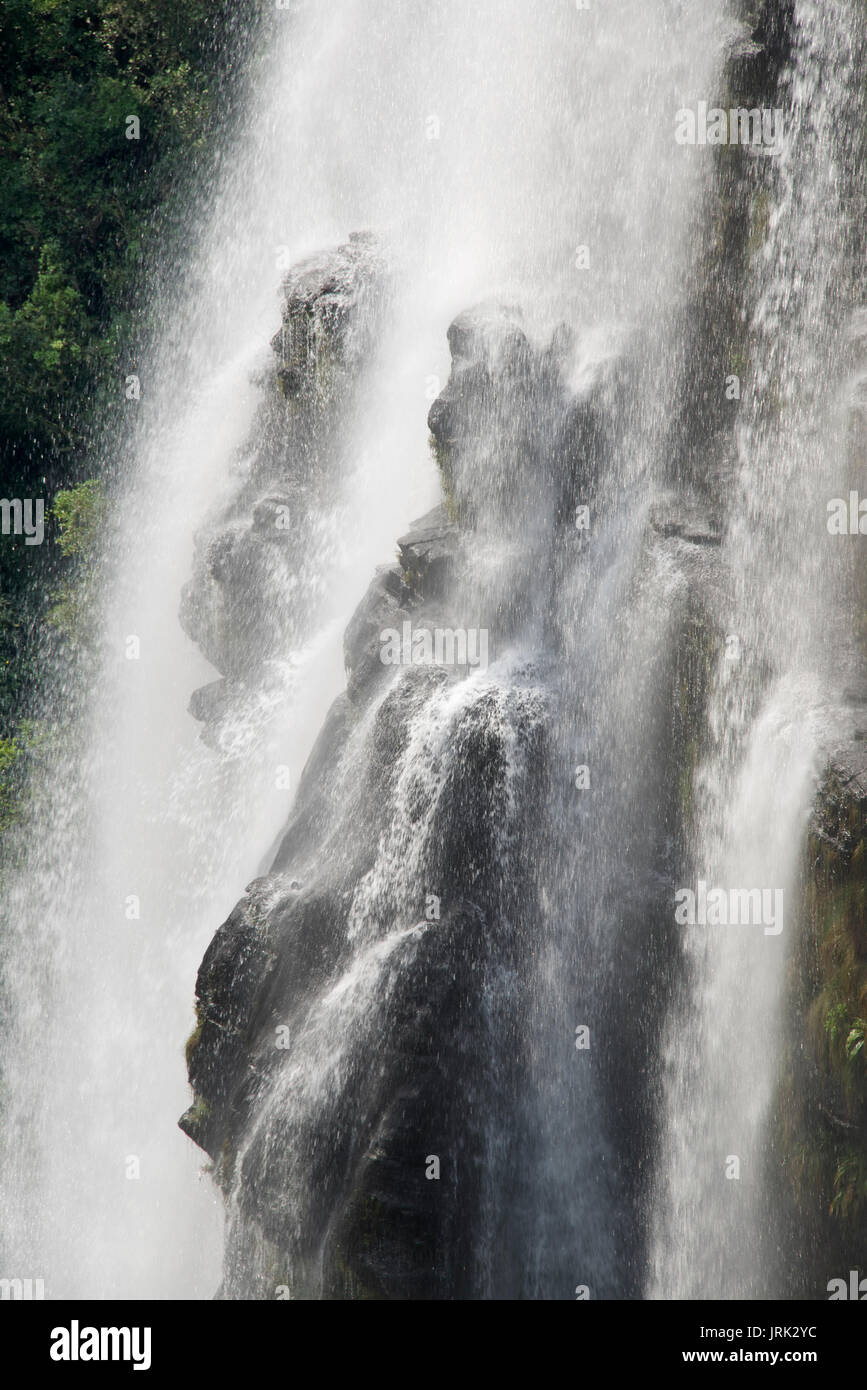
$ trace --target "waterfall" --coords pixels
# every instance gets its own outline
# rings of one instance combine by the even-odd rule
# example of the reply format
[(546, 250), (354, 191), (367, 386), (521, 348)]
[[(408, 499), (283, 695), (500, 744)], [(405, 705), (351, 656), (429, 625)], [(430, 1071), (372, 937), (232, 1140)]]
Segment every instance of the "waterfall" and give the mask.
[[(556, 0), (532, 14), (525, 0), (294, 0), (261, 14), (218, 146), (190, 187), (184, 263), (158, 266), (124, 430), (95, 432), (93, 472), (108, 481), (105, 533), (80, 595), (92, 626), (66, 681), (46, 670), (42, 744), (25, 821), (6, 854), (0, 952), (0, 1275), (44, 1279), (47, 1298), (759, 1298), (790, 1294), (779, 1224), (779, 1089), (808, 830), (819, 776), (860, 658), (846, 622), (859, 593), (849, 553), (827, 533), (825, 501), (848, 493), (858, 463), (865, 335), (853, 210), (865, 206), (856, 132), (865, 114), (860, 0), (794, 0), (787, 48), (766, 90), (784, 118), (773, 149), (723, 154), (676, 139), (679, 112), (715, 104), (759, 53), (735, 0)], [(703, 921), (712, 890), (768, 908), (751, 926)], [(724, 240), (743, 208), (747, 207), (742, 264)], [(702, 906), (695, 925), (676, 915), (690, 893)], [(741, 398), (722, 394), (736, 354)]]
[(797, 2), (792, 21), (793, 45), (780, 83), (784, 133), (756, 203), (767, 228), (751, 260), (747, 282), (750, 379), (737, 428), (738, 477), (724, 556), (731, 578), (727, 644), (720, 661), (709, 713), (710, 749), (696, 772), (696, 805), (689, 859), (694, 878), (726, 889), (779, 889), (784, 910), (780, 929), (735, 924), (685, 927), (689, 974), (667, 1027), (663, 1050), (662, 1147), (652, 1239), (651, 1296), (659, 1298), (763, 1298), (786, 1296), (771, 1172), (784, 1025), (783, 990), (799, 922), (803, 844), (830, 727), (857, 660), (842, 594), (848, 590), (847, 555), (826, 529), (826, 502), (847, 489), (853, 380), (852, 339), (859, 305), (850, 209), (864, 204), (858, 157), (852, 144), (863, 110), (858, 6)]
[[(675, 111), (708, 89), (735, 29), (728, 17), (693, 6), (621, 7), (616, 15), (562, 8), (529, 36), (519, 5), (431, 6), (406, 34), (404, 6), (348, 7), (328, 62), (341, 110), (365, 109), (356, 177), (399, 141), (403, 226), (388, 230), (399, 271), (389, 382), (399, 361), (436, 362), (441, 394), (431, 415), (456, 512), (473, 519), (472, 535), (437, 603), (443, 625), (490, 636), (492, 665), (457, 682), (411, 666), (373, 685), (375, 626), (406, 586), (396, 569), (374, 584), (350, 630), (350, 695), (329, 714), (272, 870), (252, 887), (210, 945), (198, 984), (203, 1030), (191, 1066), (200, 1109), (186, 1122), (213, 1156), (231, 1215), (222, 1294), (228, 1298), (354, 1296), (449, 1287), (449, 1273), (418, 1268), (395, 1233), (402, 1274), (347, 1272), (346, 1246), (362, 1245), (371, 1210), (395, 1211), (379, 1171), (436, 1158), (454, 1204), (435, 1237), (464, 1296), (571, 1297), (576, 1283), (592, 1285), (594, 1296), (620, 1296), (638, 1288), (640, 1164), (610, 1089), (625, 1082), (619, 1037), (630, 1011), (617, 957), (636, 954), (643, 894), (659, 892), (652, 861), (665, 832), (654, 750), (664, 718), (666, 641), (689, 589), (687, 575), (645, 540), (648, 514), (669, 480), (670, 421), (687, 366), (680, 349), (704, 174), (674, 142)], [(574, 521), (582, 496), (557, 474), (565, 451), (595, 513), (586, 547)], [(594, 790), (582, 806), (574, 765), (589, 758)], [(468, 308), (448, 331), (453, 360), (448, 384), (438, 355), (454, 312)], [(420, 1196), (412, 1222), (437, 1224), (433, 1199)], [(589, 1024), (589, 1059), (576, 1055), (576, 1027)], [(389, 428), (378, 410), (370, 447)], [(359, 92), (360, 75), (376, 73), (376, 88)], [(379, 190), (378, 226), (391, 193)], [(447, 1036), (428, 1034), (438, 1016)]]
[[(194, 970), (211, 932), (269, 852), (289, 805), (282, 765), (296, 778), (314, 738), (322, 706), (342, 685), (341, 631), (370, 570), (430, 489), (423, 417), (414, 442), (402, 402), (381, 421), (373, 489), (361, 413), (345, 435), (333, 477), (295, 523), (330, 598), (312, 628), (303, 620), (316, 595), (316, 575), (274, 573), (270, 602), (299, 610), (296, 638), (272, 658), (272, 684), (235, 703), (214, 747), (203, 744), (187, 708), (194, 691), (217, 674), (182, 630), (177, 613), (193, 565), (194, 539), (231, 501), (269, 447), (259, 384), (279, 318), (281, 262), (336, 238), (368, 217), (364, 188), (344, 207), (345, 184), (332, 178), (342, 139), (323, 114), (331, 91), (321, 66), (332, 24), (305, 30), (303, 16), (286, 10), (267, 25), (252, 72), (242, 126), (214, 162), (217, 177), (206, 206), (189, 212), (199, 243), (184, 276), (169, 273), (139, 365), (143, 393), (129, 441), (101, 440), (108, 468), (124, 480), (111, 500), (104, 558), (94, 582), (100, 629), (95, 673), (84, 666), (81, 691), (59, 690), (46, 722), (53, 731), (21, 866), (7, 884), (3, 976), (12, 1018), (3, 1040), (4, 1114), (2, 1261), (5, 1271), (37, 1269), (49, 1297), (209, 1297), (219, 1281), (221, 1215), (194, 1150), (175, 1125), (188, 1097), (182, 1045), (191, 1028)], [(384, 387), (373, 384), (367, 408), (381, 411)], [(78, 728), (67, 728), (67, 711), (84, 705)]]

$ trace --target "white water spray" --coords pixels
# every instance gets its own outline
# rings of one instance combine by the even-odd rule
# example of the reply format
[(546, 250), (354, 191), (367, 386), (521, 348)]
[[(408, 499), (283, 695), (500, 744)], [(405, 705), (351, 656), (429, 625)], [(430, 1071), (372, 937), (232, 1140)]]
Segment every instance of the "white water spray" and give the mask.
[[(158, 331), (142, 368), (141, 417), (108, 544), (101, 594), (106, 660), (94, 683), (83, 744), (58, 763), (38, 838), (11, 893), (12, 1056), (4, 1059), (12, 1087), (3, 1192), (4, 1260), (11, 1274), (45, 1278), (48, 1295), (207, 1297), (218, 1283), (219, 1217), (210, 1188), (196, 1181), (197, 1157), (174, 1123), (186, 1100), (181, 1043), (189, 1028), (194, 968), (209, 937), (260, 866), (289, 808), (272, 777), (275, 761), (302, 767), (322, 711), (340, 686), (339, 631), (377, 562), (388, 558), (395, 538), (437, 496), (425, 421), (431, 379), (446, 377), (445, 330), (452, 314), (488, 294), (518, 298), (539, 331), (562, 319), (595, 332), (576, 368), (576, 389), (613, 332), (636, 327), (660, 350), (681, 304), (699, 181), (673, 140), (674, 112), (708, 90), (726, 31), (725, 16), (703, 3), (632, 0), (611, 12), (553, 5), (544, 23), (529, 23), (524, 0), (416, 5), (339, 0), (277, 12), (263, 35), (242, 130), (223, 157), (185, 292), (154, 307)], [(359, 409), (345, 425), (345, 465), (337, 497), (323, 496), (319, 555), (331, 596), (322, 628), (302, 650), (282, 653), (292, 678), (267, 731), (254, 721), (230, 748), (206, 749), (185, 709), (192, 691), (213, 674), (176, 622), (180, 592), (192, 566), (193, 538), (232, 496), (255, 417), (267, 341), (277, 326), (279, 263), (341, 240), (358, 228), (378, 232), (394, 267), (393, 307), (368, 365)], [(655, 469), (669, 392), (664, 385), (636, 420), (617, 478), (624, 488)], [(593, 657), (600, 683), (617, 660), (617, 632), (605, 629), (604, 603)], [(350, 1003), (364, 997), (375, 972), (351, 977)], [(138, 658), (126, 659), (130, 636), (141, 644)]]
[(801, 0), (795, 5), (793, 53), (783, 82), (787, 97), (783, 136), (770, 183), (766, 234), (750, 269), (752, 383), (738, 432), (740, 483), (724, 556), (733, 579), (730, 633), (711, 703), (710, 750), (697, 772), (692, 860), (697, 876), (728, 887), (781, 889), (786, 906), (784, 932), (777, 938), (754, 926), (687, 927), (684, 946), (689, 974), (684, 1002), (672, 1012), (664, 1048), (663, 1137), (652, 1235), (650, 1296), (658, 1298), (763, 1298), (779, 1292), (772, 1270), (777, 1240), (770, 1216), (774, 1104), (781, 1060), (783, 988), (801, 900), (801, 851), (833, 709), (853, 657), (843, 592), (847, 555), (826, 533), (826, 500), (840, 492), (845, 463), (847, 334), (839, 330), (853, 310), (852, 251), (846, 212), (857, 176), (847, 141), (862, 107), (852, 35), (859, 31), (858, 7)]

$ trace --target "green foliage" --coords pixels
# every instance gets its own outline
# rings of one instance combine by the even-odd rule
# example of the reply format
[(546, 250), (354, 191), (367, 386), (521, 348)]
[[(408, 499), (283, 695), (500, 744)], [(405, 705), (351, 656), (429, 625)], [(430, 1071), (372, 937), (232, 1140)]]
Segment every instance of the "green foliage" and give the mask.
[(836, 1045), (846, 1030), (847, 1011), (845, 1005), (841, 1003), (836, 1003), (827, 1011), (824, 1022), (824, 1029), (832, 1046)]
[(850, 1006), (838, 1000), (827, 1010), (824, 1021), (824, 1029), (829, 1047), (828, 1061), (830, 1070), (838, 1077), (847, 1101), (857, 1107), (860, 1102), (867, 1101), (867, 1056), (864, 1052), (865, 1024), (861, 1018), (853, 1017)]
[[(237, 7), (228, 0), (0, 0), (0, 456), (5, 496), (49, 498), (62, 485), (52, 510), (60, 546), (25, 547), (12, 537), (0, 549), (0, 730), (12, 729), (33, 684), (47, 617), (49, 629), (78, 637), (86, 623), (82, 579), (105, 504), (93, 473), (88, 451), (90, 423), (117, 395), (139, 349), (136, 331), (149, 286), (147, 271), (157, 247), (180, 255), (188, 175), (209, 158), (224, 78), (242, 49), (241, 39), (256, 17), (247, 15), (236, 39)], [(128, 117), (138, 118), (140, 139), (128, 139)]]
[(764, 190), (760, 190), (755, 195), (752, 203), (750, 227), (747, 246), (748, 253), (751, 257), (759, 252), (767, 239), (770, 222), (770, 198)]
[(41, 725), (33, 721), (21, 720), (13, 736), (0, 737), (0, 834), (22, 819), (26, 803), (25, 794), (28, 773), (33, 758), (44, 744), (46, 735)]
[(52, 602), (46, 613), (46, 622), (62, 636), (71, 642), (80, 642), (86, 629), (87, 606), (82, 595), (73, 581), (65, 581), (54, 592)]
[(61, 264), (59, 245), (50, 241), (41, 250), (37, 275), (32, 290), (17, 310), (0, 301), (0, 380), (2, 387), (0, 422), (8, 440), (20, 439), (25, 430), (46, 438), (59, 449), (68, 444), (79, 392), (83, 389), (88, 355), (93, 352), (92, 327), (84, 311), (80, 294), (69, 282)]
[(863, 1052), (865, 1037), (865, 1025), (863, 1020), (857, 1019), (846, 1038), (846, 1060), (854, 1066), (860, 1056), (862, 1064), (866, 1058)]
[(817, 1213), (817, 1196), (830, 1220), (827, 1226), (817, 1225), (817, 1241), (828, 1243), (822, 1259), (842, 1248), (849, 1260), (861, 1246), (867, 1217), (867, 1052), (865, 1048), (867, 995), (867, 825), (861, 800), (833, 769), (820, 786), (816, 823), (808, 836), (806, 918), (799, 953), (797, 994), (801, 1030), (791, 1057), (797, 1061), (789, 1077), (787, 1094), (789, 1170), (801, 1214), (812, 1221)]
[(46, 615), (48, 623), (70, 642), (80, 646), (89, 643), (91, 610), (88, 566), (95, 560), (100, 534), (106, 517), (107, 501), (102, 483), (97, 479), (89, 479), (72, 488), (57, 492), (51, 512), (58, 523), (57, 543), (64, 557), (78, 562), (52, 591), (52, 604)]
[(839, 1078), (843, 1091), (849, 1102), (856, 1106), (867, 1101), (867, 1054), (864, 1050), (865, 1026), (863, 1019), (854, 1016), (850, 1005), (837, 1001), (826, 1011), (824, 1022), (824, 1029), (828, 1043), (828, 1057), (829, 1069)]
[(23, 751), (14, 739), (0, 737), (0, 831), (4, 831), (20, 817), (20, 805), (17, 767)]
[(205, 1020), (204, 1009), (202, 1003), (198, 1002), (196, 1008), (196, 1026), (187, 1040), (185, 1047), (185, 1058), (188, 1072), (195, 1052), (200, 1040)]
[(453, 461), (451, 455), (451, 451), (447, 445), (440, 442), (433, 433), (429, 431), (429, 446), (440, 473), (443, 491), (443, 501), (449, 521), (453, 524), (460, 524), (460, 508), (455, 492)]
[(58, 543), (64, 556), (78, 556), (89, 558), (94, 554), (99, 534), (105, 520), (106, 500), (103, 484), (97, 479), (89, 479), (73, 488), (58, 492), (51, 510), (59, 525)]
[(850, 1222), (861, 1218), (867, 1211), (867, 1158), (862, 1150), (852, 1148), (846, 1150), (839, 1159), (834, 1173), (833, 1192), (830, 1207), (831, 1214), (840, 1220)]
[(23, 624), (20, 609), (9, 599), (0, 594), (0, 710), (7, 711), (7, 719), (11, 717), (11, 713), (16, 701), (19, 681), (24, 664), (22, 652), (24, 647)]
[[(64, 449), (79, 446), (83, 403), (99, 370), (114, 361), (137, 298), (143, 257), (160, 227), (159, 215), (194, 150), (205, 144), (211, 121), (216, 42), (229, 8), (201, 0), (29, 0), (0, 0), (0, 146), (0, 421), (6, 457), (10, 450)], [(140, 121), (140, 139), (127, 139), (127, 117)]]

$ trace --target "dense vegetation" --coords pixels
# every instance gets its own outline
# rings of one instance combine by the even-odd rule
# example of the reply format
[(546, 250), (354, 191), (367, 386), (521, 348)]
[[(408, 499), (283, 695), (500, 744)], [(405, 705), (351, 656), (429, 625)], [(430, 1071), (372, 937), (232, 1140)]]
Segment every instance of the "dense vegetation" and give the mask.
[(88, 564), (80, 523), (93, 514), (96, 483), (77, 490), (101, 468), (89, 444), (96, 423), (122, 407), (124, 374), (132, 368), (151, 258), (170, 237), (183, 238), (182, 187), (193, 170), (206, 168), (232, 76), (227, 54), (240, 61), (242, 46), (228, 35), (243, 7), (217, 0), (0, 0), (0, 441), (3, 497), (45, 499), (46, 541), (26, 547), (23, 537), (0, 535), (0, 825), (16, 802), (11, 780), (27, 736), (27, 703), (43, 632), (64, 627), (75, 569)]

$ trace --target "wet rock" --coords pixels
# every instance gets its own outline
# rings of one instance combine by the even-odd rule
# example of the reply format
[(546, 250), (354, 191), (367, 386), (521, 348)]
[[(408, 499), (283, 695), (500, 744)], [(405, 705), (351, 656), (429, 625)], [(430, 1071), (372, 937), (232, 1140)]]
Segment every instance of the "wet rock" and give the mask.
[(248, 680), (219, 679), (199, 688), (192, 693), (187, 709), (194, 719), (206, 725), (216, 726), (245, 703), (260, 686), (268, 683), (268, 672), (251, 670)]
[(274, 960), (258, 922), (255, 900), (240, 903), (212, 940), (199, 969), (196, 987), (198, 1027), (188, 1046), (188, 1065), (190, 1082), (196, 1094), (196, 1101), (207, 1107), (207, 1125), (203, 1126), (209, 1152), (215, 1157), (228, 1128), (230, 1106), (247, 1066), (255, 1003), (259, 989)]
[(449, 381), (429, 412), (428, 421), (451, 512), (465, 528), (476, 526), (481, 517), (502, 536), (521, 535), (530, 522), (547, 513), (550, 525), (574, 522), (576, 505), (593, 500), (595, 482), (611, 457), (613, 445), (612, 420), (626, 377), (623, 359), (614, 351), (594, 360), (572, 330), (561, 324), (544, 345), (534, 345), (524, 330), (520, 311), (509, 305), (485, 303), (457, 317), (448, 332), (453, 361)]
[(573, 526), (578, 505), (592, 506), (599, 516), (600, 493), (599, 482), (606, 474), (615, 456), (617, 442), (614, 425), (627, 384), (629, 366), (625, 358), (616, 352), (583, 362), (580, 345), (571, 331), (564, 328), (555, 334), (549, 353), (551, 363), (561, 383), (562, 402), (553, 446), (557, 481), (557, 520), (567, 526)]
[[(488, 969), (500, 970), (515, 948), (509, 924), (518, 907), (511, 894), (527, 875), (503, 875), (503, 843), (516, 808), (532, 806), (543, 761), (544, 705), (533, 690), (481, 690), (452, 716), (447, 767), (407, 791), (404, 760), (419, 717), (450, 683), (449, 673), (439, 668), (413, 668), (403, 672), (377, 705), (372, 684), (336, 701), (308, 764), (272, 873), (254, 884), (209, 946), (197, 982), (199, 1026), (187, 1053), (196, 1100), (181, 1121), (184, 1130), (216, 1157), (219, 1180), (238, 1195), (223, 1297), (272, 1297), (274, 1283), (287, 1283), (298, 1297), (365, 1298), (446, 1298), (471, 1285), (479, 1181), (473, 1157), (483, 1143), (474, 1120), (496, 1092), (483, 1077), (500, 1045), (486, 1011), (478, 1008)], [(372, 960), (394, 940), (394, 968), (363, 1010), (342, 1016), (338, 1003), (364, 984), (352, 931), (372, 932)], [(423, 828), (422, 861), (405, 882), (383, 876), (385, 842), (405, 813)], [(379, 623), (396, 612), (386, 569), (376, 579), (359, 611), (354, 640), (363, 646)], [(340, 1084), (327, 1084), (309, 1105), (298, 1089), (335, 1048), (341, 1052)], [(441, 514), (411, 532), (407, 549), (432, 543), (443, 529)], [(316, 1020), (336, 1006), (338, 1014), (315, 1048)], [(441, 1176), (433, 1183), (425, 1173), (431, 1155), (440, 1155)], [(426, 915), (427, 892), (441, 893), (434, 916)], [(244, 1135), (243, 1180), (238, 1184), (238, 1145)], [(285, 1052), (274, 1044), (280, 1027), (290, 1040)]]
[(453, 574), (459, 535), (457, 526), (450, 522), (445, 507), (441, 505), (414, 523), (411, 530), (398, 541), (401, 566), (408, 586), (421, 598), (443, 598)]
[(261, 404), (238, 466), (238, 484), (233, 499), (196, 538), (193, 574), (182, 594), (180, 618), (185, 630), (222, 674), (238, 680), (271, 658), (285, 657), (313, 632), (328, 597), (322, 582), (330, 539), (321, 514), (344, 462), (342, 428), (353, 411), (365, 359), (377, 336), (385, 292), (385, 267), (373, 237), (360, 233), (290, 269), (284, 284), (283, 326), (274, 339), (286, 400), (270, 374), (261, 380)]
[(344, 655), (347, 674), (347, 688), (350, 698), (356, 698), (373, 682), (387, 674), (387, 669), (380, 659), (382, 636), (388, 629), (400, 629), (408, 611), (401, 600), (404, 595), (409, 596), (399, 568), (383, 566), (379, 567), (362, 601), (347, 628), (344, 639)]
[(284, 541), (292, 526), (293, 499), (285, 494), (265, 497), (254, 507), (252, 515), (252, 529), (264, 538), (275, 541)]
[(789, 1296), (815, 1296), (816, 1286), (824, 1288), (826, 1270), (841, 1271), (857, 1266), (867, 1226), (867, 1070), (862, 1054), (867, 1046), (867, 844), (867, 758), (850, 725), (845, 739), (827, 762), (816, 795), (804, 859), (804, 893), (800, 908), (793, 962), (787, 984), (787, 1012), (791, 1042), (778, 1105), (787, 1119), (778, 1140), (791, 1206), (788, 1219), (816, 1255), (802, 1275), (794, 1272)]
[(398, 541), (399, 565), (379, 567), (366, 593), (347, 628), (344, 639), (344, 651), (349, 698), (355, 701), (369, 695), (371, 686), (390, 675), (390, 667), (381, 661), (386, 633), (402, 632), (404, 622), (411, 621), (415, 629), (435, 624), (445, 611), (438, 607), (432, 610), (431, 603), (437, 605), (446, 598), (457, 560), (460, 537), (458, 528), (448, 520), (445, 510), (441, 505), (414, 523), (412, 529)]
[(523, 312), (519, 306), (492, 301), (486, 301), (459, 314), (447, 329), (447, 338), (453, 361), (459, 366), (463, 364), (485, 364), (492, 374), (511, 368), (521, 370), (525, 364), (530, 351), (529, 344), (522, 326)]
[[(519, 983), (532, 967), (545, 847), (536, 836), (552, 772), (549, 696), (531, 653), (505, 680), (463, 681), (455, 670), (434, 666), (386, 667), (379, 658), (386, 629), (460, 625), (450, 607), (473, 559), (488, 547), (499, 566), (506, 548), (523, 559), (535, 592), (534, 554), (526, 545), (527, 518), (541, 512), (546, 550), (566, 506), (608, 458), (613, 368), (575, 372), (576, 340), (564, 330), (542, 347), (532, 345), (514, 309), (489, 306), (456, 319), (450, 331), (452, 375), (430, 418), (450, 499), (419, 520), (398, 541), (398, 563), (378, 569), (345, 634), (347, 693), (333, 705), (307, 766), (271, 871), (236, 908), (205, 956), (198, 986), (200, 1027), (190, 1047), (189, 1073), (197, 1094), (183, 1127), (218, 1156), (221, 1181), (234, 1197), (224, 1297), (272, 1297), (274, 1284), (287, 1284), (295, 1297), (396, 1299), (474, 1297), (485, 1278), (474, 1261), (490, 1233), (482, 1187), (507, 1190), (521, 1145), (524, 1161), (534, 1152), (533, 1120), (515, 1115), (523, 1058), (504, 1041), (523, 1037), (527, 1001)], [(654, 712), (660, 737), (686, 756), (695, 744), (691, 720), (706, 689), (705, 631), (688, 611), (668, 694)], [(511, 1295), (525, 1286), (502, 1237), (494, 1284)], [(254, 525), (268, 526), (285, 493), (277, 487), (257, 493)], [(221, 575), (232, 575), (232, 546), (214, 559)], [(647, 898), (636, 890), (635, 918), (646, 928)], [(218, 709), (222, 693), (205, 691), (199, 706)], [(637, 1045), (620, 1066), (633, 1071), (641, 1062)], [(425, 1175), (432, 1157), (441, 1165), (437, 1179)], [(471, 530), (476, 520), (491, 528), (492, 537)]]
[(650, 524), (657, 533), (666, 538), (677, 538), (689, 544), (707, 546), (719, 546), (722, 542), (721, 530), (711, 515), (695, 500), (680, 497), (667, 499), (653, 506), (650, 513)]
[(447, 332), (453, 359), (448, 384), (432, 406), (427, 419), (448, 497), (461, 524), (472, 527), (481, 515), (510, 529), (518, 523), (514, 505), (520, 464), (529, 467), (540, 450), (538, 431), (540, 420), (540, 360), (525, 335), (518, 310), (495, 303), (483, 304), (457, 317)]
[(297, 396), (323, 384), (328, 370), (335, 365), (345, 366), (361, 357), (370, 341), (372, 310), (383, 278), (384, 268), (373, 235), (366, 233), (353, 233), (346, 244), (316, 254), (291, 269), (283, 284), (284, 300), (281, 329), (271, 342), (280, 359), (278, 375), (286, 395)]

